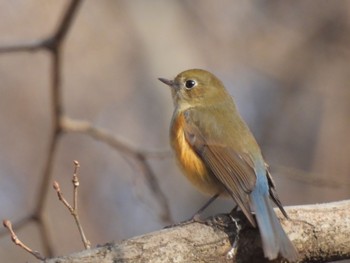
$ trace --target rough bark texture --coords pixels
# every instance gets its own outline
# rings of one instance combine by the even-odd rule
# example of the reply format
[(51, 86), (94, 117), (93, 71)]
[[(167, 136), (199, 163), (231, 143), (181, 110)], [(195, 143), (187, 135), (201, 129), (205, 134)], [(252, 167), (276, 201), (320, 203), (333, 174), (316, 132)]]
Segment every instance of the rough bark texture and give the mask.
[[(168, 262), (268, 262), (263, 256), (259, 234), (257, 230), (252, 228), (242, 214), (239, 212), (233, 216), (236, 224), (229, 215), (218, 215), (207, 220), (206, 224), (196, 223), (184, 224), (133, 238), (117, 243), (110, 243), (100, 247), (58, 258), (48, 259), (47, 263), (96, 262), (108, 263), (125, 262), (150, 262), (155, 263)], [(342, 201), (327, 204), (286, 207), (291, 220), (284, 219), (278, 214), (287, 233), (295, 245), (300, 254), (300, 262), (325, 262), (333, 260), (350, 258), (350, 201)], [(238, 242), (237, 252), (233, 258), (229, 258), (228, 253), (231, 249), (234, 242)], [(273, 262), (285, 262), (282, 258)], [(237, 227), (241, 228), (237, 236)]]

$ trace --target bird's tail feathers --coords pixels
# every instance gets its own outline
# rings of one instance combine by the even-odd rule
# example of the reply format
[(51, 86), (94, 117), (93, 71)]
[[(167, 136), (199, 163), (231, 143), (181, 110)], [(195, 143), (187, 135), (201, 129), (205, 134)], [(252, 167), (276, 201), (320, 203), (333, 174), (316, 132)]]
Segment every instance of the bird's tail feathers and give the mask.
[(268, 195), (259, 196), (258, 198), (254, 198), (254, 193), (252, 196), (252, 202), (254, 207), (256, 218), (261, 236), (262, 240), (262, 244), (265, 257), (271, 260), (277, 258), (278, 254), (279, 254), (290, 262), (295, 262), (298, 258), (298, 254), (294, 246), (283, 229), (278, 219), (270, 202)]

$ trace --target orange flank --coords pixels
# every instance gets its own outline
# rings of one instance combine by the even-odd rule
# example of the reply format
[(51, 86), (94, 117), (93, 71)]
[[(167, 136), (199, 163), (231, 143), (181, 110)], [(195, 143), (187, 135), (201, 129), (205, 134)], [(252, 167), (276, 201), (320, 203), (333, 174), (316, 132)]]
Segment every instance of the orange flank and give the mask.
[[(223, 188), (214, 176), (208, 176), (208, 170), (201, 159), (197, 155), (189, 144), (185, 137), (184, 131), (183, 129), (185, 120), (182, 112), (177, 117), (173, 118), (171, 125), (170, 133), (171, 143), (173, 148), (179, 165), (188, 179), (193, 184), (197, 187), (203, 192), (207, 194), (214, 195), (223, 191)], [(216, 185), (218, 187), (212, 187)]]

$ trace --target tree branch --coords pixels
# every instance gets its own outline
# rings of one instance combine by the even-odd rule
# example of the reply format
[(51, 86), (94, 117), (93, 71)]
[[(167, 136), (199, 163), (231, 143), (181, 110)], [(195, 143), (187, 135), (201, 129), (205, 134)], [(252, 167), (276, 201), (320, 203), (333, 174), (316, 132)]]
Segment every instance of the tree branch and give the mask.
[[(84, 251), (60, 258), (48, 259), (46, 263), (58, 263), (99, 262), (103, 263), (120, 262), (213, 262), (268, 262), (263, 256), (260, 239), (258, 231), (250, 226), (242, 213), (234, 214), (234, 221), (229, 215), (218, 215), (207, 220), (206, 224), (194, 223), (185, 224), (129, 239), (116, 244), (112, 243), (93, 249)], [(325, 204), (285, 207), (292, 220), (281, 219), (281, 214), (277, 211), (284, 228), (296, 247), (300, 255), (300, 262), (324, 262), (350, 258), (350, 200)], [(228, 258), (228, 252), (239, 235), (237, 250), (234, 261)], [(280, 258), (273, 262), (286, 262)], [(237, 227), (241, 228), (237, 237)]]

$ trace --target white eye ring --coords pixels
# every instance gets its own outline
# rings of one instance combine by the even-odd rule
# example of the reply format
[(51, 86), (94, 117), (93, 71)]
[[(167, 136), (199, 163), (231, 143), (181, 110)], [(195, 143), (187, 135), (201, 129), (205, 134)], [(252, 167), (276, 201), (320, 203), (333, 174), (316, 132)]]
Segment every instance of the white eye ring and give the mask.
[(186, 80), (185, 85), (186, 89), (191, 89), (197, 85), (197, 82), (195, 80), (189, 79), (190, 80)]

